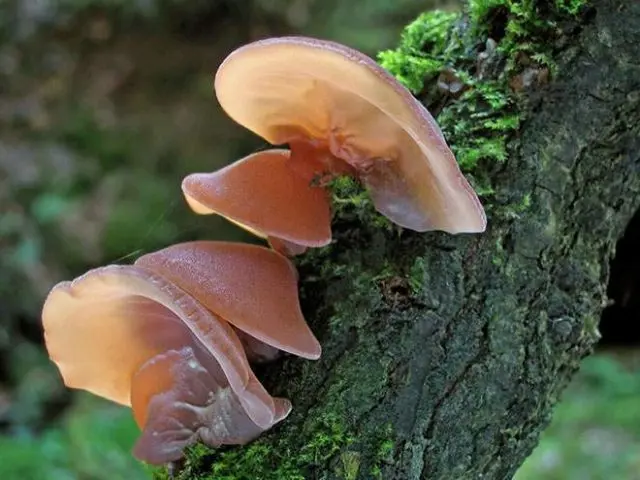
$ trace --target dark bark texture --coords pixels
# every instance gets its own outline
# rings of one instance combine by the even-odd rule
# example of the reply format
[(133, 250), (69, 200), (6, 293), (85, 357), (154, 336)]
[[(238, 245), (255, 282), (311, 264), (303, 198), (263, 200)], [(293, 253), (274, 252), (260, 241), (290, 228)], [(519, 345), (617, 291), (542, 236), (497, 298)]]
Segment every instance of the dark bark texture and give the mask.
[(499, 198), (530, 198), (527, 208), (511, 215), (489, 205), (489, 230), (482, 235), (452, 236), (441, 233), (392, 232), (347, 210), (337, 217), (334, 227), (335, 245), (300, 259), (302, 298), (306, 315), (323, 345), (324, 355), (318, 362), (287, 358), (259, 372), (271, 392), (291, 398), (295, 407), (290, 418), (252, 446), (204, 455), (190, 455), (184, 478), (430, 479), (510, 479), (535, 446), (559, 395), (599, 337), (597, 326), (606, 298), (609, 265), (617, 241), (640, 204), (640, 3), (633, 0), (602, 0), (593, 2), (565, 39), (556, 58), (557, 73), (548, 84), (526, 91), (526, 117), (510, 145), (508, 160), (490, 171)]

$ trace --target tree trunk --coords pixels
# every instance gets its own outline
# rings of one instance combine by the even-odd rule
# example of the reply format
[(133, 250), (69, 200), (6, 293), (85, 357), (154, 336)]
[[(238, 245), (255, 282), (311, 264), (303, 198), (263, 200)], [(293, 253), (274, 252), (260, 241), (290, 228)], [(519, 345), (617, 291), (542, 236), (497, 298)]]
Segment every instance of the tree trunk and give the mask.
[[(191, 451), (180, 478), (247, 479), (510, 479), (534, 447), (563, 388), (598, 339), (597, 324), (606, 299), (609, 262), (618, 239), (640, 203), (640, 3), (633, 0), (601, 0), (590, 2), (574, 17), (557, 5), (580, 2), (539, 1), (531, 8), (537, 18), (524, 21), (512, 7), (501, 6), (478, 13), (479, 0), (465, 21), (455, 23), (446, 43), (465, 53), (469, 74), (479, 76), (476, 58), (490, 35), (501, 44), (516, 38), (512, 52), (505, 52), (484, 79), (519, 91), (509, 93), (521, 121), (506, 137), (508, 158), (501, 162), (482, 160), (465, 168), (473, 179), (488, 178), (493, 191), (483, 199), (489, 214), (489, 228), (485, 234), (456, 236), (393, 230), (379, 220), (367, 201), (341, 205), (334, 221), (335, 245), (305, 255), (300, 261), (301, 291), (305, 313), (325, 352), (317, 363), (291, 357), (264, 367), (258, 372), (271, 394), (290, 397), (295, 409), (286, 421), (248, 446), (216, 451), (198, 448)], [(455, 108), (466, 97), (445, 100), (441, 111), (455, 124), (478, 121), (465, 109)], [(518, 17), (533, 30), (512, 38), (503, 27)], [(544, 49), (549, 59), (516, 52), (527, 43)], [(428, 79), (422, 97), (429, 96), (432, 79)]]

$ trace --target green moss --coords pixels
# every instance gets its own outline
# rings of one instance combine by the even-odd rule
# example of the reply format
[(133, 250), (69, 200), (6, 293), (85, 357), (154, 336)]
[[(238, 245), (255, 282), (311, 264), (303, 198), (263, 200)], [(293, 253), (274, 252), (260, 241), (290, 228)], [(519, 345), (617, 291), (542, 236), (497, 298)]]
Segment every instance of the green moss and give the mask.
[(355, 179), (347, 176), (344, 176), (333, 179), (329, 185), (329, 187), (333, 194), (334, 202), (338, 210), (339, 211), (349, 207), (360, 207), (369, 203), (370, 203), (370, 198), (367, 193)]
[(376, 459), (376, 461), (371, 470), (371, 474), (374, 478), (379, 479), (383, 479), (382, 472), (382, 464), (389, 461), (395, 447), (395, 443), (391, 440), (386, 440), (381, 443)]
[[(437, 120), (461, 167), (481, 196), (489, 197), (496, 192), (489, 172), (494, 164), (506, 161), (510, 151), (510, 143), (518, 129), (522, 118), (522, 107), (517, 94), (518, 76), (526, 69), (536, 69), (543, 78), (556, 72), (552, 39), (558, 36), (557, 23), (578, 14), (588, 0), (557, 0), (551, 5), (535, 0), (471, 0), (467, 8), (468, 19), (463, 29), (462, 14), (437, 11), (425, 13), (405, 28), (398, 48), (379, 53), (379, 62), (427, 105), (444, 105), (438, 115)], [(463, 89), (455, 95), (441, 91), (435, 85), (442, 79), (461, 84)], [(469, 34), (477, 38), (477, 44), (487, 43), (477, 52), (467, 50)], [(539, 15), (541, 8), (555, 8), (553, 15)]]
[(392, 461), (394, 452), (396, 445), (393, 436), (394, 432), (391, 423), (381, 430), (376, 440), (377, 446), (374, 450), (376, 452), (373, 464), (370, 471), (370, 476), (376, 479), (383, 479), (383, 465)]
[(451, 28), (460, 15), (455, 13), (438, 11), (424, 13), (406, 27), (402, 35), (400, 45), (397, 50), (390, 50), (381, 52), (378, 57), (381, 65), (394, 74), (397, 79), (410, 90), (415, 93), (423, 89), (425, 78), (439, 74), (445, 66), (451, 54), (446, 47)]
[[(205, 447), (198, 445), (188, 451), (184, 469), (177, 475), (176, 479), (203, 480), (305, 480), (309, 471), (325, 462), (353, 443), (354, 439), (347, 430), (339, 415), (324, 413), (306, 423), (298, 434), (289, 432), (288, 438), (300, 439), (300, 444), (291, 445), (282, 440), (285, 436), (276, 433), (264, 436), (246, 447), (213, 452)], [(166, 471), (158, 471), (153, 473), (157, 480), (169, 478)], [(203, 469), (205, 463), (211, 467)]]
[(417, 295), (421, 292), (424, 287), (424, 278), (425, 274), (426, 262), (423, 257), (416, 257), (414, 262), (410, 269), (408, 281), (413, 295)]
[(588, 0), (555, 0), (555, 5), (558, 10), (567, 14), (572, 15), (578, 15), (583, 8), (588, 4)]
[(429, 87), (437, 82), (439, 76), (445, 72), (450, 80), (464, 85), (461, 95), (454, 101), (447, 104), (438, 115), (438, 122), (464, 172), (469, 174), (476, 190), (482, 195), (490, 195), (494, 190), (487, 176), (476, 167), (485, 161), (504, 162), (508, 156), (507, 145), (510, 134), (516, 131), (520, 123), (520, 117), (505, 81), (478, 78), (474, 73), (479, 60), (468, 55), (457, 35), (456, 24), (460, 18), (459, 14), (435, 11), (423, 14), (406, 28), (399, 47), (395, 50), (380, 52), (379, 59), (381, 65), (388, 70), (415, 94), (425, 98), (425, 103), (439, 103), (443, 93)]
[(508, 142), (511, 136), (519, 127), (520, 117), (513, 100), (498, 81), (473, 81), (459, 99), (444, 109), (438, 118), (441, 128), (451, 144), (452, 149), (463, 171), (471, 175), (475, 182), (475, 186), (481, 196), (493, 193), (494, 189), (486, 175), (486, 169), (482, 168), (486, 162), (504, 162), (508, 157)]
[(339, 469), (338, 474), (342, 479), (347, 480), (356, 480), (358, 476), (360, 470), (361, 462), (361, 457), (360, 453), (353, 451), (348, 451), (340, 455), (341, 466)]
[[(393, 275), (389, 272), (382, 269), (378, 275), (371, 275), (367, 274), (357, 275), (354, 268), (347, 267), (349, 271), (345, 271), (345, 278), (349, 278), (349, 287), (352, 291), (345, 300), (334, 304), (335, 312), (328, 320), (328, 324), (334, 329), (341, 330), (344, 324), (352, 323), (356, 326), (362, 326), (366, 325), (369, 318), (367, 313), (373, 307), (381, 302), (381, 296), (377, 287), (377, 282)], [(346, 319), (344, 314), (349, 315)]]
[[(528, 54), (537, 64), (547, 66), (555, 71), (555, 65), (553, 61), (553, 42), (548, 41), (558, 35), (558, 22), (576, 16), (588, 4), (588, 0), (556, 0), (551, 4), (537, 0), (471, 0), (468, 7), (469, 16), (476, 34), (490, 34), (497, 29), (504, 31), (504, 36), (500, 40), (498, 48), (507, 58), (507, 72), (512, 73), (518, 69), (517, 54)], [(496, 19), (502, 17), (502, 21)]]
[(507, 253), (502, 243), (501, 236), (495, 241), (494, 255), (492, 259), (492, 263), (496, 266), (502, 266), (506, 263)]
[(366, 189), (358, 182), (354, 179), (350, 177), (345, 176), (334, 179), (329, 185), (329, 188), (332, 193), (334, 212), (334, 216), (348, 220), (352, 220), (374, 226), (388, 231), (392, 231), (396, 229), (395, 225), (384, 216), (376, 213), (370, 196)]

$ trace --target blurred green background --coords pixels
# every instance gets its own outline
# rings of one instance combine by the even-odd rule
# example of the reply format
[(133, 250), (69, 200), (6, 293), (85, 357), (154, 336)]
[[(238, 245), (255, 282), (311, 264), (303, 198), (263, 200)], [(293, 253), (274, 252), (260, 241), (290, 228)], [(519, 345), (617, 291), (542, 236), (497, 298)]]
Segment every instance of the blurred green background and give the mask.
[[(363, 0), (348, 2), (337, 0), (0, 0), (0, 479), (66, 480), (77, 479), (111, 480), (148, 478), (148, 472), (128, 454), (138, 432), (128, 411), (91, 396), (67, 391), (43, 349), (39, 314), (44, 297), (53, 284), (105, 263), (126, 262), (138, 255), (185, 239), (250, 239), (218, 217), (198, 217), (189, 211), (180, 195), (180, 179), (189, 172), (211, 171), (264, 145), (221, 114), (212, 94), (212, 74), (224, 56), (240, 44), (270, 35), (301, 33), (341, 41), (372, 55), (396, 44), (403, 26), (421, 12), (434, 7), (456, 9), (456, 3), (433, 0)], [(583, 369), (565, 394), (537, 450), (518, 474), (517, 479), (640, 479), (640, 354), (630, 347), (604, 350), (585, 361)]]

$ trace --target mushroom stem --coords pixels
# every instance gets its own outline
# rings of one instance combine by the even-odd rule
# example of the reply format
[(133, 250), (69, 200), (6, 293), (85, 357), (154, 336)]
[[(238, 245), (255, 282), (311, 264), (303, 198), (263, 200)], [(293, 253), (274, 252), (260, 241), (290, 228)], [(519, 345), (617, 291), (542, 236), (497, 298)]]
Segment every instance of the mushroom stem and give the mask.
[(309, 182), (314, 186), (324, 187), (337, 176), (344, 175), (355, 176), (356, 170), (347, 162), (333, 155), (328, 148), (322, 148), (322, 146), (310, 139), (299, 138), (288, 142), (291, 152), (287, 165), (292, 169), (300, 176)]

